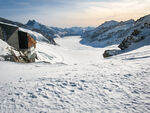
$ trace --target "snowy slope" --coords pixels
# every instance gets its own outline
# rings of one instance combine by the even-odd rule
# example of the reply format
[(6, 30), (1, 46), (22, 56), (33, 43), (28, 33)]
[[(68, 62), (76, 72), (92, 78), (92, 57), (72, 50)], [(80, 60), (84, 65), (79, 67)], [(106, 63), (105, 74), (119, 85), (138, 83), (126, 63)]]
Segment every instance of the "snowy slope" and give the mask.
[(10, 47), (11, 48), (8, 44), (0, 39), (0, 55), (7, 55), (9, 52)]
[(62, 63), (51, 64), (47, 63), (41, 63), (23, 64), (8, 62), (0, 62), (0, 112), (3, 113), (7, 112), (8, 113), (12, 112), (19, 113), (28, 113), (26, 112), (35, 113), (39, 112), (42, 113), (46, 112), (49, 113), (79, 113), (77, 112), (88, 113), (110, 112), (133, 113), (141, 113), (143, 112), (148, 113), (150, 109), (150, 69), (150, 45), (147, 45), (130, 52), (119, 55), (105, 60), (102, 56), (103, 51), (106, 49), (114, 48), (114, 46), (111, 46), (103, 48), (95, 48), (83, 45), (78, 42), (82, 39), (79, 37), (66, 37), (64, 38), (57, 38), (56, 41), (60, 46), (51, 46), (50, 48), (43, 42), (41, 43), (44, 48), (44, 45), (48, 55), (52, 53), (47, 52), (50, 51), (56, 54), (62, 58)]
[(0, 39), (0, 61), (4, 61), (5, 60), (5, 56), (10, 55), (11, 55), (10, 49), (11, 50), (12, 50), (16, 56), (19, 56), (19, 52), (15, 50), (14, 49), (14, 48), (7, 44), (7, 43)]

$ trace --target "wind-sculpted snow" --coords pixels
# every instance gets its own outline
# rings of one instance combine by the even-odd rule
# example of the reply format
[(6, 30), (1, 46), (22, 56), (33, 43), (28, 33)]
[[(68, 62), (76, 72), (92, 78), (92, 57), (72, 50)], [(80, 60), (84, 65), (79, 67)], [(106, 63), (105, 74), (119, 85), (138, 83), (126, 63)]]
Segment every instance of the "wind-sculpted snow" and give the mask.
[[(150, 109), (149, 105), (150, 105), (149, 99), (150, 91), (149, 78), (150, 70), (149, 72), (150, 67), (143, 68), (139, 65), (137, 66), (143, 70), (139, 71), (131, 71), (124, 69), (117, 64), (113, 64), (107, 65), (109, 66), (113, 65), (112, 70), (114, 71), (110, 71), (110, 67), (104, 66), (100, 64), (93, 64), (86, 67), (82, 67), (72, 66), (67, 66), (62, 69), (60, 73), (59, 70), (54, 73), (47, 73), (47, 77), (41, 77), (37, 79), (25, 80), (22, 78), (18, 79), (18, 82), (13, 83), (1, 84), (0, 89), (1, 89), (0, 96), (1, 94), (0, 102), (1, 100), (0, 106), (0, 110), (2, 113), (6, 111), (9, 112), (13, 112), (17, 113), (22, 112), (44, 112), (51, 113), (56, 112), (61, 113), (66, 112), (70, 113), (71, 112), (97, 112), (95, 113), (104, 112), (143, 112), (148, 113)], [(117, 67), (119, 69), (114, 69)]]
[[(49, 56), (53, 53), (54, 56), (60, 56), (60, 61), (53, 64), (39, 62), (35, 63), (27, 64), (21, 64), (9, 62), (0, 62), (0, 102), (0, 113), (9, 113), (13, 112), (18, 113), (22, 112), (23, 113), (66, 113), (80, 113), (78, 112), (87, 113), (113, 112), (138, 113), (149, 113), (150, 109), (150, 46), (148, 45), (123, 54), (112, 57), (105, 59), (102, 57), (102, 53), (107, 48), (93, 48), (88, 46), (82, 45), (78, 42), (81, 40), (79, 37), (68, 37), (64, 38), (57, 38), (56, 41), (60, 46), (55, 46), (51, 45), (48, 49), (46, 43), (41, 43), (40, 49), (40, 51)], [(47, 51), (51, 48), (51, 53)], [(108, 48), (112, 48), (115, 46), (110, 46)], [(45, 47), (45, 48), (42, 52), (41, 49)]]

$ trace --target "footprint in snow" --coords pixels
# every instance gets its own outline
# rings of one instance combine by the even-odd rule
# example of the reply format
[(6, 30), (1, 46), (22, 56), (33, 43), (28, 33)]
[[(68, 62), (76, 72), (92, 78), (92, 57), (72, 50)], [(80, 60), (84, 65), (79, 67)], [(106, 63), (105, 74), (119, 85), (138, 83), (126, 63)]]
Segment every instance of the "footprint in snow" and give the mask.
[(125, 74), (124, 77), (129, 77), (133, 75), (130, 74)]
[(62, 83), (62, 85), (67, 86), (67, 83)]
[(84, 80), (79, 80), (84, 83), (86, 81)]
[(70, 84), (72, 87), (76, 87), (77, 86), (74, 82), (70, 82)]
[(41, 95), (43, 96), (43, 98), (49, 99), (49, 97), (45, 95)]
[(54, 85), (49, 83), (45, 85), (50, 86), (54, 87)]

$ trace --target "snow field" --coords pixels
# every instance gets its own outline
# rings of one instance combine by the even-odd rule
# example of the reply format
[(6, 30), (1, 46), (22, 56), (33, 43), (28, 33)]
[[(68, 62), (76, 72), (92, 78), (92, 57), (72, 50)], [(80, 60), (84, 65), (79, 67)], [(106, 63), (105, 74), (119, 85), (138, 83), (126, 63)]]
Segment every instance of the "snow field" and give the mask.
[[(43, 56), (41, 56), (41, 61), (47, 59), (46, 63), (42, 62), (38, 62), (29, 64), (24, 64), (8, 62), (0, 61), (0, 96), (0, 109), (1, 113), (9, 112), (20, 113), (20, 112), (25, 113), (29, 112), (34, 113), (74, 113), (78, 112), (87, 113), (105, 113), (109, 112), (134, 113), (134, 112), (139, 113), (143, 112), (148, 113), (150, 110), (150, 48), (149, 44), (133, 51), (105, 59), (102, 56), (103, 51), (109, 48), (115, 48), (112, 46), (105, 48), (94, 48), (87, 46), (82, 45), (78, 42), (81, 40), (80, 37), (67, 37), (65, 38), (59, 38), (55, 41), (61, 46), (49, 46), (45, 43), (42, 42), (37, 45), (37, 51), (43, 52)], [(53, 59), (49, 58), (49, 56), (53, 56)], [(47, 63), (49, 62), (53, 64)]]

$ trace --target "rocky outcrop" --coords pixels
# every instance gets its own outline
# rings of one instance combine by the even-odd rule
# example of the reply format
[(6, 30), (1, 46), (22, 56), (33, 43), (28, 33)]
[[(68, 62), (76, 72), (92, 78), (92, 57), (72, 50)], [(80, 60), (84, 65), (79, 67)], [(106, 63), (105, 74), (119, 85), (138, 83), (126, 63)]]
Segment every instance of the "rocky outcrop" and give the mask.
[[(37, 56), (35, 52), (30, 58), (27, 56), (21, 51), (16, 50), (12, 48), (8, 51), (10, 52), (6, 55), (1, 56), (3, 55), (0, 56), (3, 57), (5, 61), (19, 62), (22, 63), (30, 63), (35, 62), (35, 59), (37, 59)], [(16, 53), (17, 51), (17, 55)]]
[(127, 48), (133, 43), (139, 42), (140, 41), (144, 39), (144, 36), (138, 37), (132, 35), (124, 39), (118, 47), (122, 50), (126, 49)]
[(35, 52), (32, 52), (32, 54), (30, 56), (25, 53), (26, 52), (28, 51), (24, 51), (24, 52), (20, 50), (18, 50), (9, 45), (4, 41), (0, 39), (0, 61), (8, 61), (17, 62), (26, 63), (35, 62), (35, 59), (37, 59), (37, 56)]

